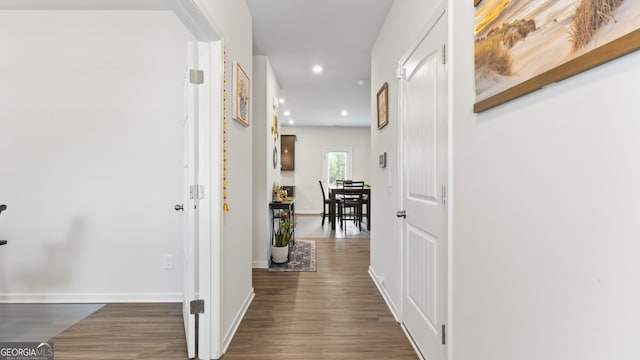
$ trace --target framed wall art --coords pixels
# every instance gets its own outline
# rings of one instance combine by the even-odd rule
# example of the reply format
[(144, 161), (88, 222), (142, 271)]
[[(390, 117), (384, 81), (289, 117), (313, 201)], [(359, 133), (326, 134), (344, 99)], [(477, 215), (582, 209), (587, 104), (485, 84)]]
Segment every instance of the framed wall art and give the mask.
[(378, 129), (381, 129), (388, 124), (388, 84), (389, 83), (385, 82), (378, 92), (377, 95), (377, 121)]
[(473, 0), (476, 6), (475, 25), (475, 75), (476, 101), (473, 112), (483, 111), (619, 57), (640, 48), (640, 2), (633, 0)]
[(250, 96), (251, 92), (250, 83), (250, 78), (238, 62), (233, 62), (233, 102), (234, 100), (233, 109), (233, 118), (246, 126), (250, 126)]
[(281, 135), (281, 153), (280, 157), (281, 161), (281, 170), (295, 170), (295, 143), (297, 139), (296, 135)]

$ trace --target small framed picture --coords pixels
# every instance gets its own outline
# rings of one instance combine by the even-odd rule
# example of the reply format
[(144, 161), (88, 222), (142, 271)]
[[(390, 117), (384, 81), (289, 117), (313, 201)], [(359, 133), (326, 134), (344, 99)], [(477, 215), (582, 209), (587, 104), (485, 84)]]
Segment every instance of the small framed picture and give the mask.
[(377, 95), (377, 117), (378, 129), (381, 129), (388, 124), (388, 84), (389, 83), (385, 82), (378, 92)]
[(250, 96), (251, 92), (250, 85), (250, 78), (238, 62), (234, 62), (233, 69), (233, 98), (234, 102), (233, 109), (233, 118), (246, 126), (250, 126)]

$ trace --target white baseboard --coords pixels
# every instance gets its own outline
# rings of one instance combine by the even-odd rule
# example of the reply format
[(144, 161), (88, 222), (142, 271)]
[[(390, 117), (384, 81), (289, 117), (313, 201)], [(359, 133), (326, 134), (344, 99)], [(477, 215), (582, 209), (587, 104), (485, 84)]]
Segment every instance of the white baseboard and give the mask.
[(6, 294), (0, 294), (0, 303), (146, 303), (175, 302), (183, 302), (183, 297), (182, 293), (87, 293), (83, 294), (73, 293), (26, 293)]
[(400, 322), (399, 313), (398, 309), (394, 303), (384, 287), (380, 282), (381, 277), (376, 274), (373, 268), (370, 265), (368, 273), (373, 280), (375, 284), (392, 314), (397, 322)]
[(384, 287), (380, 282), (381, 277), (377, 275), (371, 266), (369, 266), (369, 273), (379, 291), (382, 296), (395, 319), (400, 324), (403, 331), (414, 349), (420, 360), (425, 360), (424, 356), (423, 356), (414, 340), (404, 325), (400, 320), (400, 315), (398, 310)]
[(295, 211), (296, 215), (316, 215), (321, 216), (322, 212), (322, 210), (297, 210)]
[(250, 292), (243, 303), (243, 304), (238, 313), (234, 319), (230, 327), (226, 333), (223, 339), (222, 354), (226, 353), (229, 345), (248, 309), (251, 303), (255, 296), (253, 288), (252, 287)]
[(415, 342), (408, 330), (403, 323), (400, 323), (402, 329), (409, 341), (419, 358), (419, 360), (426, 360), (422, 353)]
[(263, 269), (267, 269), (269, 268), (269, 264), (268, 261), (264, 260), (260, 260), (256, 261), (254, 260), (252, 263), (252, 267), (254, 268)]

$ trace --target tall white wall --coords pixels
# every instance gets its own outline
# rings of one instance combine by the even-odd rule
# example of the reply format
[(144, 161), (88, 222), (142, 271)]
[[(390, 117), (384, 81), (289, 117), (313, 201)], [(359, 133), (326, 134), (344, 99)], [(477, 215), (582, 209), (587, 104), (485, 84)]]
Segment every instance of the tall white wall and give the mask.
[[(295, 185), (296, 212), (302, 214), (315, 214), (322, 213), (323, 204), (318, 181), (323, 179), (323, 157), (325, 148), (337, 148), (352, 147), (352, 179), (363, 180), (367, 183), (370, 183), (371, 163), (370, 127), (318, 127), (284, 126), (281, 134), (293, 134), (297, 136), (297, 140), (295, 144), (295, 171), (282, 171), (282, 185)], [(381, 192), (381, 188), (372, 188), (372, 202)]]
[(253, 61), (254, 91), (254, 100), (253, 149), (253, 194), (254, 198), (253, 215), (253, 267), (260, 268), (268, 268), (271, 221), (268, 205), (272, 198), (272, 187), (273, 183), (280, 180), (280, 160), (278, 156), (278, 162), (274, 168), (272, 156), (274, 146), (280, 153), (279, 122), (278, 123), (278, 134), (272, 134), (273, 117), (278, 114), (278, 110), (273, 108), (273, 98), (278, 96), (279, 90), (278, 83), (268, 58), (264, 56), (254, 56)]
[[(253, 82), (252, 32), (251, 15), (244, 0), (206, 0), (198, 2), (221, 32), (226, 50), (226, 84), (225, 88), (227, 96), (226, 110), (227, 124), (227, 192), (229, 211), (223, 214), (222, 261), (222, 315), (223, 347), (229, 343), (241, 319), (253, 296), (251, 273), (252, 265), (252, 237), (253, 215), (251, 210), (253, 206), (252, 172), (253, 130), (232, 119), (232, 73), (233, 61), (238, 61)], [(251, 113), (251, 126), (254, 126), (255, 113)]]
[(635, 345), (640, 321), (639, 253), (640, 171), (638, 164), (640, 124), (635, 106), (640, 88), (640, 53), (635, 53), (478, 115), (472, 114), (473, 94), (473, 9), (453, 2), (451, 15), (453, 94), (452, 113), (454, 142), (453, 183), (454, 323), (455, 358), (530, 359), (639, 359), (640, 351)]
[[(640, 251), (638, 219), (640, 212), (640, 171), (638, 165), (640, 123), (633, 105), (640, 89), (640, 53), (635, 53), (480, 114), (474, 114), (473, 37), (474, 9), (471, 3), (450, 0), (449, 5), (450, 49), (450, 126), (452, 141), (452, 164), (450, 256), (452, 275), (449, 359), (637, 359), (640, 354), (635, 342), (640, 315), (640, 289), (637, 278), (640, 268), (636, 256)], [(372, 54), (372, 84), (390, 81), (390, 129), (372, 137), (372, 152), (376, 153), (392, 145), (396, 134), (397, 88), (392, 77), (397, 61), (438, 5), (423, 0), (396, 0)], [(392, 214), (379, 214), (386, 208), (395, 209), (396, 197), (393, 193), (382, 206), (376, 204), (371, 239), (371, 265), (375, 272), (384, 274), (386, 291), (394, 302), (398, 301), (399, 267), (388, 259), (399, 259), (399, 252), (389, 238), (395, 238), (398, 229), (391, 224)], [(373, 170), (373, 186), (385, 181), (385, 175)]]
[[(167, 11), (0, 11), (0, 127), (0, 203), (8, 203), (9, 209), (0, 216), (0, 237), (11, 241), (0, 249), (0, 301), (180, 301), (182, 290), (182, 248), (181, 215), (172, 209), (182, 198), (182, 160), (183, 84), (188, 33), (173, 14)], [(174, 270), (163, 270), (164, 254), (174, 256)]]
[[(438, 4), (424, 0), (397, 0), (392, 7), (372, 50), (371, 99), (371, 112), (376, 115), (376, 93), (386, 81), (388, 85), (389, 124), (380, 130), (377, 129), (377, 121), (372, 115), (371, 148), (372, 157), (370, 161), (372, 170), (371, 174), (372, 188), (385, 190), (373, 197), (371, 233), (371, 267), (377, 276), (384, 278), (384, 290), (387, 295), (387, 301), (394, 312), (398, 312), (400, 304), (400, 241), (388, 241), (399, 237), (399, 223), (395, 214), (398, 209), (398, 155), (397, 143), (399, 131), (398, 124), (398, 90), (396, 78), (396, 70), (398, 62), (405, 54), (425, 25), (429, 18), (428, 14), (432, 13)], [(379, 168), (377, 154), (387, 151), (387, 168)]]

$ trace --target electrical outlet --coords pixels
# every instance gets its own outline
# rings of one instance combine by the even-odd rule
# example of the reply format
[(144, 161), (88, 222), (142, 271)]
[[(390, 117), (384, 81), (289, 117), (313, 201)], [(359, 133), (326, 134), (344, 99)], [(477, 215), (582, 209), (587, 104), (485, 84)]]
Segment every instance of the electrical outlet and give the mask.
[(173, 268), (173, 255), (164, 255), (164, 269), (168, 270), (172, 270)]

